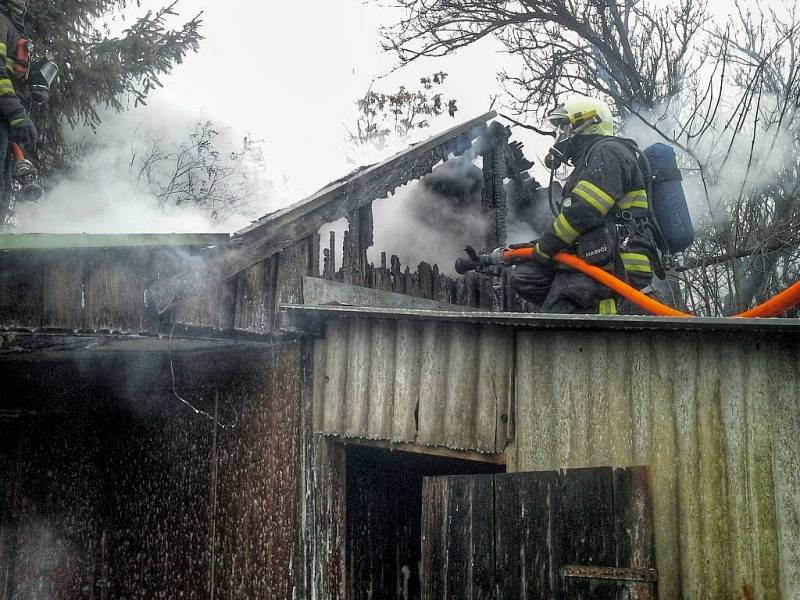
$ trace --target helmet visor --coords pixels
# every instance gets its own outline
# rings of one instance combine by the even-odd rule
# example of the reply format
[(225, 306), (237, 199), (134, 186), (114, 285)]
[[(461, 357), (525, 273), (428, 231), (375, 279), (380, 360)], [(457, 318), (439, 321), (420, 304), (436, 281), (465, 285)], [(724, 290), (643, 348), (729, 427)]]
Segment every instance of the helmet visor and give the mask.
[(549, 129), (555, 133), (556, 143), (569, 137), (573, 132), (573, 128), (570, 122), (569, 116), (563, 104), (557, 107), (547, 115), (544, 128)]

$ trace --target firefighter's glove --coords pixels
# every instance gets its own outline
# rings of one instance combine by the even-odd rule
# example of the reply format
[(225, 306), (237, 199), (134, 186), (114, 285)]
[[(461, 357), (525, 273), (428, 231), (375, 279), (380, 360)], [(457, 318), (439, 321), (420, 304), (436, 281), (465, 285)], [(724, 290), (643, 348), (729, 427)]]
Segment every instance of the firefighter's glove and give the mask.
[(38, 132), (34, 124), (27, 113), (23, 112), (13, 117), (9, 120), (10, 126), (10, 139), (14, 142), (26, 144), (35, 142), (38, 138)]
[(535, 249), (533, 256), (534, 262), (552, 269), (555, 265), (555, 263), (552, 259), (551, 255), (547, 251), (543, 249), (541, 241), (535, 241), (531, 243)]
[(490, 254), (481, 255), (481, 262), (482, 266), (487, 268), (500, 267), (503, 263), (502, 259), (504, 250), (506, 250), (506, 246), (495, 248)]

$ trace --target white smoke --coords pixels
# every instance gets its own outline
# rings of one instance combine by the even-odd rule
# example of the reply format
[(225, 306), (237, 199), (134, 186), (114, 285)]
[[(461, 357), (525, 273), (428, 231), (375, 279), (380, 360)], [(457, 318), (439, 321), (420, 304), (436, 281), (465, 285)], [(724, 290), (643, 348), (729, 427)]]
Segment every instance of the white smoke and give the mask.
[(481, 249), (488, 228), (480, 209), (480, 192), (467, 204), (455, 207), (451, 198), (431, 191), (419, 180), (398, 188), (389, 198), (376, 200), (373, 204), (374, 226), (374, 244), (368, 251), (368, 260), (376, 264), (380, 263), (380, 252), (385, 251), (388, 259), (393, 255), (397, 255), (403, 267), (409, 266), (413, 272), (421, 261), (438, 265), (441, 273), (454, 274), (454, 264), (457, 258), (464, 255), (463, 248), (467, 243)]
[[(679, 142), (688, 152), (674, 146), (683, 169), (683, 184), (695, 228), (706, 225), (721, 226), (729, 221), (731, 208), (739, 199), (748, 197), (775, 183), (781, 171), (787, 167), (793, 157), (794, 134), (791, 126), (795, 114), (786, 115), (781, 128), (773, 119), (764, 118), (764, 114), (776, 114), (780, 108), (778, 98), (762, 96), (759, 114), (754, 111), (740, 122), (736, 103), (745, 91), (730, 85), (725, 96), (734, 99), (735, 103), (722, 103), (701, 137), (689, 139), (683, 131), (682, 125), (687, 117), (686, 109), (674, 101), (640, 117), (630, 116), (625, 123), (625, 135), (634, 138), (642, 149), (655, 142), (670, 143), (670, 138)], [(698, 168), (703, 164), (703, 172)]]
[[(517, 219), (509, 219), (507, 223), (507, 236), (509, 244), (529, 242), (539, 239), (543, 234), (536, 231), (531, 224), (523, 220)], [(542, 231), (547, 231), (543, 227)]]
[(251, 220), (277, 207), (275, 186), (267, 177), (261, 164), (241, 163), (246, 175), (239, 181), (245, 181), (253, 200), (249, 205), (241, 207), (233, 214), (214, 219), (209, 211), (187, 202), (177, 206), (160, 202), (155, 189), (174, 173), (177, 162), (174, 156), (162, 160), (151, 179), (141, 176), (142, 159), (155, 151), (173, 155), (189, 142), (199, 123), (211, 121), (217, 133), (212, 142), (224, 163), (240, 147), (244, 135), (217, 123), (200, 111), (187, 111), (162, 99), (150, 105), (119, 114), (103, 114), (103, 121), (96, 131), (83, 127), (67, 131), (68, 142), (80, 144), (87, 148), (74, 169), (57, 181), (41, 203), (19, 203), (16, 208), (17, 232), (75, 233), (114, 233), (229, 232), (241, 228)]

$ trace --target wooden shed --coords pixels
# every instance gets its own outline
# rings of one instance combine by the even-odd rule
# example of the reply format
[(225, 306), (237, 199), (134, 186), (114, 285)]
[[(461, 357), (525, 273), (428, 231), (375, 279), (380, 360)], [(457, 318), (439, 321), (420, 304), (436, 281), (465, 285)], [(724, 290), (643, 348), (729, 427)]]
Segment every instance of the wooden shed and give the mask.
[[(314, 599), (435, 598), (793, 598), (800, 594), (799, 479), (800, 368), (795, 320), (730, 321), (533, 315), (503, 284), (485, 276), (448, 277), (432, 262), (405, 268), (395, 256), (371, 265), (366, 250), (374, 244), (372, 202), (459, 155), (481, 166), (484, 179), (476, 201), (488, 224), (482, 246), (500, 245), (530, 182), (520, 147), (491, 112), (333, 183), (295, 205), (264, 217), (235, 235), (0, 236), (0, 598), (239, 598)], [(320, 227), (342, 218), (348, 220), (340, 266), (335, 243), (321, 249)]]

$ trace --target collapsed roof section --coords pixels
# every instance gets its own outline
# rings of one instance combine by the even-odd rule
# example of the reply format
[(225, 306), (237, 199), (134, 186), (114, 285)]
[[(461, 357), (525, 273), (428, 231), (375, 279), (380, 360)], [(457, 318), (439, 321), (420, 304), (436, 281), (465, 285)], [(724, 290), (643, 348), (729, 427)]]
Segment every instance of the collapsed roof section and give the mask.
[[(280, 304), (302, 302), (302, 276), (320, 277), (320, 228), (343, 218), (347, 220), (342, 271), (337, 279), (345, 283), (417, 296), (441, 302), (464, 304), (496, 310), (507, 309), (509, 295), (497, 292), (486, 278), (477, 276), (454, 280), (440, 274), (435, 265), (424, 263), (402, 271), (396, 260), (375, 266), (367, 261), (367, 249), (373, 245), (372, 203), (391, 194), (399, 187), (428, 175), (439, 164), (468, 153), (473, 158), (482, 157), (483, 184), (479, 203), (490, 225), (482, 247), (494, 247), (505, 242), (507, 208), (504, 185), (508, 177), (533, 182), (523, 171), (531, 165), (521, 154), (521, 144), (509, 143), (510, 130), (492, 120), (497, 114), (491, 111), (412, 146), (378, 164), (357, 170), (325, 187), (301, 201), (265, 216), (234, 234), (230, 251), (217, 252), (206, 263), (202, 271), (185, 272), (161, 279), (148, 288), (148, 297), (161, 307), (206, 293), (210, 285), (236, 280), (237, 306), (256, 321), (255, 329), (246, 328), (260, 333), (272, 332), (275, 328), (258, 325), (276, 321)], [(330, 267), (325, 272), (331, 280), (338, 277)]]
[(309, 197), (287, 207), (266, 215), (235, 234), (235, 238), (250, 243), (256, 242), (262, 244), (271, 242), (280, 244), (280, 240), (298, 239), (318, 230), (324, 223), (335, 221), (379, 198), (385, 198), (397, 188), (413, 180), (421, 178), (431, 172), (437, 163), (447, 160), (450, 154), (458, 156), (470, 149), (474, 141), (487, 131), (487, 123), (497, 115), (493, 110), (412, 146), (379, 163), (360, 169), (329, 184)]
[[(220, 269), (215, 275), (222, 278), (230, 277), (271, 255), (282, 251), (308, 236), (316, 234), (323, 225), (351, 216), (378, 199), (385, 198), (399, 187), (428, 175), (437, 164), (448, 159), (451, 155), (461, 156), (489, 132), (488, 123), (497, 116), (493, 110), (414, 145), (377, 164), (357, 169), (346, 176), (332, 182), (310, 196), (287, 207), (266, 215), (234, 234), (233, 240), (241, 245), (238, 256)], [(483, 150), (477, 147), (473, 152), (477, 155)]]

